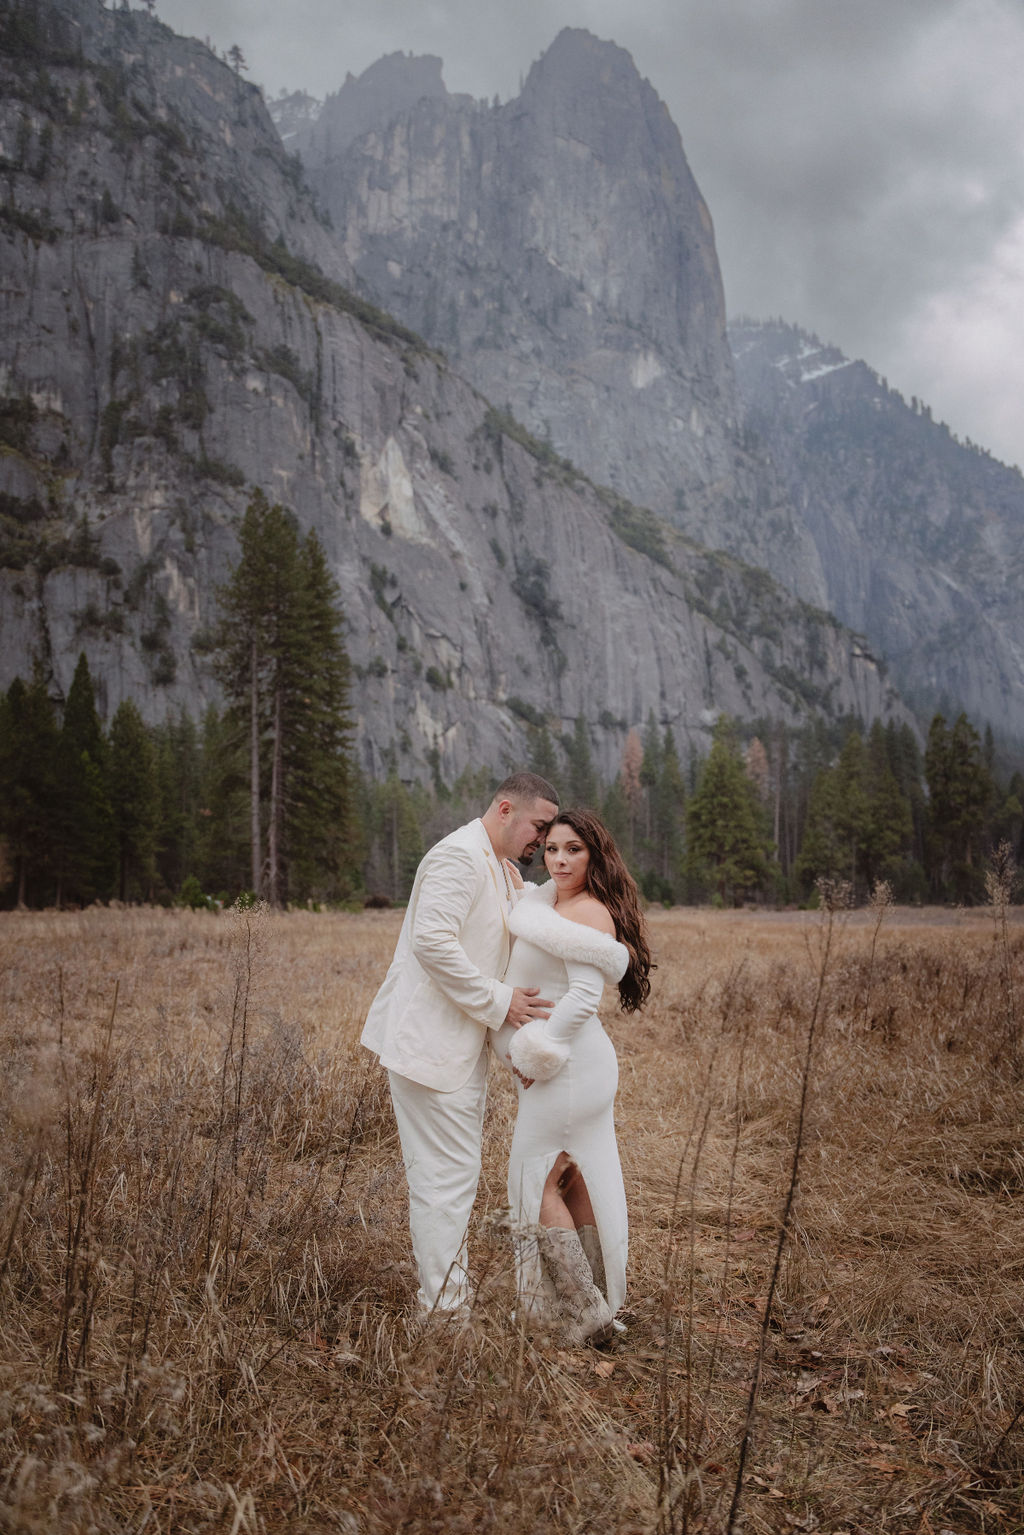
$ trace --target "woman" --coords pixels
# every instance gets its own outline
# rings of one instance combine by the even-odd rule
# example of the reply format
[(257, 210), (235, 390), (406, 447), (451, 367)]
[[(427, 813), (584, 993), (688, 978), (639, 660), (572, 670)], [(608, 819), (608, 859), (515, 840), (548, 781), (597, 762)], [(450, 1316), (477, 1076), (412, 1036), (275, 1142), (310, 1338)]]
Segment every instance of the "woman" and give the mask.
[(508, 1187), (517, 1235), (518, 1284), (522, 1311), (553, 1325), (568, 1345), (608, 1343), (617, 1329), (613, 1317), (624, 1299), (627, 1244), (626, 1204), (612, 1114), (618, 1075), (615, 1051), (595, 1012), (606, 980), (618, 982), (621, 1006), (629, 1012), (641, 1007), (649, 994), (650, 953), (637, 888), (605, 826), (589, 811), (562, 811), (548, 831), (543, 854), (551, 882), (525, 890), (509, 919), (516, 938), (506, 979), (509, 984), (538, 986), (555, 1004), (549, 1017), (515, 1029), (507, 1024), (494, 1041), (499, 1058), (507, 1058), (518, 1080), (518, 1111), (510, 1155)]

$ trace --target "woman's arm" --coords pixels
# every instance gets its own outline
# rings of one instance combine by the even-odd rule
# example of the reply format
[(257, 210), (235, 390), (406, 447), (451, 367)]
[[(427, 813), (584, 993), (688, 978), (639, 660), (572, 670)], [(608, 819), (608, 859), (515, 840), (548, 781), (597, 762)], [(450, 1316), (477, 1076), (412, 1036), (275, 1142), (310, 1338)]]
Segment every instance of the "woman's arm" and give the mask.
[(555, 1076), (569, 1057), (572, 1039), (579, 1027), (595, 1013), (603, 991), (604, 979), (597, 967), (582, 962), (566, 961), (569, 989), (555, 1006), (547, 1020), (528, 1023), (518, 1030), (509, 1047), (509, 1058), (514, 1069), (523, 1077), (544, 1082)]

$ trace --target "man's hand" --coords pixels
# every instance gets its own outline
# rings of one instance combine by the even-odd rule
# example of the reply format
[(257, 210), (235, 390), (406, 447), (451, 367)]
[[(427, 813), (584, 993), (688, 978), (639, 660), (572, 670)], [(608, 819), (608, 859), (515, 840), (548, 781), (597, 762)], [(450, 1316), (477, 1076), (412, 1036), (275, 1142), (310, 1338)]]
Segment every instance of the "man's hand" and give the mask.
[(517, 1028), (534, 1019), (547, 1019), (554, 1004), (550, 1001), (539, 997), (537, 987), (525, 988), (515, 987), (505, 1021), (512, 1024)]

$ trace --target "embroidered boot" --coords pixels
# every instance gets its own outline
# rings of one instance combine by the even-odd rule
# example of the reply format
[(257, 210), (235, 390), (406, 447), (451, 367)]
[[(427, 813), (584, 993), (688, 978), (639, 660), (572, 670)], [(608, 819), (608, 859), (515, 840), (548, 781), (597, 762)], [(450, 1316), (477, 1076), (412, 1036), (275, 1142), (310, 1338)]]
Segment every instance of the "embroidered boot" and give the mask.
[(555, 1227), (540, 1227), (538, 1233), (538, 1243), (542, 1261), (555, 1291), (563, 1343), (569, 1347), (578, 1347), (588, 1343), (602, 1347), (615, 1337), (612, 1314), (605, 1298), (596, 1285), (577, 1230)]
[[(597, 1228), (592, 1225), (585, 1225), (578, 1228), (582, 1245), (593, 1274), (595, 1287), (607, 1299), (607, 1284), (603, 1253)], [(613, 1317), (612, 1327), (616, 1335), (621, 1335), (627, 1332), (627, 1326), (617, 1317)]]
[(607, 1299), (607, 1286), (602, 1248), (596, 1226), (592, 1225), (584, 1225), (577, 1228), (581, 1243), (592, 1272), (594, 1285)]

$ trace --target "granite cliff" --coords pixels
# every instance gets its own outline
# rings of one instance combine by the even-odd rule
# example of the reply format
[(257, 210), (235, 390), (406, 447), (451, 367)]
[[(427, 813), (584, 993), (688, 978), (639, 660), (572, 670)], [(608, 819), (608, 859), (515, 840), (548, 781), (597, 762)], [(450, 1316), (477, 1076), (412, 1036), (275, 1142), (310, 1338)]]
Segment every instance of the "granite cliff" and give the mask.
[(923, 712), (938, 707), (954, 714), (964, 707), (1010, 742), (1024, 740), (1024, 477), (972, 444), (960, 442), (923, 402), (905, 400), (868, 367), (791, 325), (745, 323), (730, 328), (746, 424), (758, 444), (757, 458), (780, 474), (817, 551), (829, 610), (867, 635), (890, 664), (894, 682)]
[[(104, 10), (97, 0), (4, 3), (0, 144), (8, 187), (0, 231), (4, 323), (0, 354), (0, 686), (41, 663), (57, 697), (65, 695), (80, 648), (87, 652), (105, 715), (130, 696), (152, 720), (217, 698), (209, 660), (216, 591), (236, 551), (235, 526), (254, 485), (318, 530), (341, 588), (353, 664), (360, 757), (371, 771), (393, 745), (405, 775), (522, 760), (531, 727), (543, 721), (558, 732), (585, 715), (603, 769), (614, 769), (626, 729), (653, 711), (685, 741), (700, 742), (717, 711), (798, 719), (811, 709), (874, 716), (900, 710), (882, 669), (858, 638), (735, 558), (702, 549), (660, 520), (597, 488), (488, 401), (417, 335), (352, 293), (353, 268), (276, 134), (259, 93), (208, 52), (144, 14)], [(694, 254), (688, 280), (714, 310), (715, 354), (727, 374), (716, 272)], [(695, 364), (693, 399), (704, 398), (708, 421), (695, 458), (712, 467), (720, 436), (715, 382), (701, 384)]]

